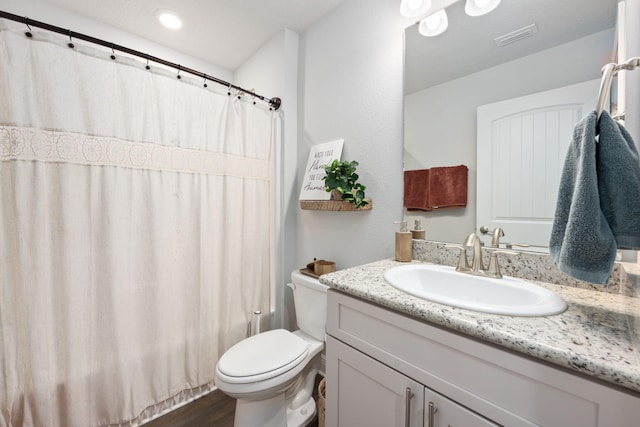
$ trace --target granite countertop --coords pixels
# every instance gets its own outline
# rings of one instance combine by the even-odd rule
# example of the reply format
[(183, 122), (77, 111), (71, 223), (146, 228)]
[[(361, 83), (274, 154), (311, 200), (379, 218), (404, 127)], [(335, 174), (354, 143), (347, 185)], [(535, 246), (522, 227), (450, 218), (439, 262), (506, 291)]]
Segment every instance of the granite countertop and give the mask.
[(558, 293), (566, 302), (569, 308), (562, 314), (545, 317), (517, 317), (480, 313), (427, 301), (410, 295), (396, 289), (386, 283), (382, 275), (386, 269), (399, 265), (408, 265), (392, 260), (383, 260), (321, 276), (320, 281), (330, 287), (362, 299), (496, 345), (504, 347), (640, 393), (640, 332), (635, 329), (640, 329), (640, 300), (634, 297), (535, 281), (539, 285)]

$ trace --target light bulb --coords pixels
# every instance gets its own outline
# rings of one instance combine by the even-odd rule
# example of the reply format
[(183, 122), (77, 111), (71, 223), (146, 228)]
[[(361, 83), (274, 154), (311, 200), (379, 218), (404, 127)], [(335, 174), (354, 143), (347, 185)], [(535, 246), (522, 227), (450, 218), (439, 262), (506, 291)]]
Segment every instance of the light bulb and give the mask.
[(173, 30), (176, 30), (182, 27), (182, 22), (178, 16), (174, 13), (170, 11), (166, 10), (160, 10), (156, 12), (158, 20), (166, 27)]
[(405, 17), (414, 18), (426, 14), (431, 7), (433, 1), (429, 0), (402, 0), (400, 8), (400, 14)]
[(470, 16), (478, 16), (486, 14), (490, 12), (496, 8), (500, 4), (500, 0), (466, 0), (465, 9), (466, 14)]
[(428, 16), (420, 22), (418, 29), (419, 33), (424, 36), (431, 37), (436, 36), (443, 33), (447, 29), (448, 25), (448, 18), (446, 13), (444, 9), (443, 9), (433, 14)]

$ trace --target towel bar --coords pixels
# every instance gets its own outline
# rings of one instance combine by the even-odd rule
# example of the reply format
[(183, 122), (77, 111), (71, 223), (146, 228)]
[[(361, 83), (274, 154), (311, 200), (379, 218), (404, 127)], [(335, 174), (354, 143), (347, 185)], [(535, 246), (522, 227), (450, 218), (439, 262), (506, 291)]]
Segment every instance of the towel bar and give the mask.
[[(602, 78), (599, 90), (598, 101), (596, 107), (598, 121), (599, 120), (609, 95), (613, 78), (620, 70), (631, 70), (640, 67), (640, 57), (634, 57), (623, 63), (618, 64), (614, 63), (610, 63), (605, 65), (602, 70)], [(624, 112), (621, 112), (616, 116), (624, 118)]]

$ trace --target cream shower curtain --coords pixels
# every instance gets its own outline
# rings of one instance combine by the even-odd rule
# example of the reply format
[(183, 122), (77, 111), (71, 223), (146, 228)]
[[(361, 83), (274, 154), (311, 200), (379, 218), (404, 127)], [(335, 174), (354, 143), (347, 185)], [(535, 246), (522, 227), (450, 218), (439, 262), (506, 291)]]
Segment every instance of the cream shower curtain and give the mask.
[(225, 349), (245, 336), (248, 321), (254, 309), (269, 310), (273, 197), (273, 111), (226, 95), (226, 88), (204, 88), (202, 83), (166, 70), (146, 70), (142, 62), (122, 57), (112, 60), (109, 53), (77, 42), (74, 50), (67, 47), (65, 37), (35, 30), (33, 40), (25, 37), (22, 26), (0, 20), (0, 426), (75, 426), (132, 425), (213, 386), (215, 364)]

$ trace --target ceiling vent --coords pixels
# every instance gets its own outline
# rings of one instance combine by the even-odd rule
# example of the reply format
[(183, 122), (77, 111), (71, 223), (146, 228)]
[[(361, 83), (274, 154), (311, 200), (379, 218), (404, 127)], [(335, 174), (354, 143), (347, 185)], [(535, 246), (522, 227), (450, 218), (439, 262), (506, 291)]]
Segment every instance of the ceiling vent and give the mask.
[(495, 38), (494, 41), (497, 46), (501, 47), (518, 41), (523, 39), (534, 35), (538, 32), (536, 24), (534, 23), (519, 29)]

